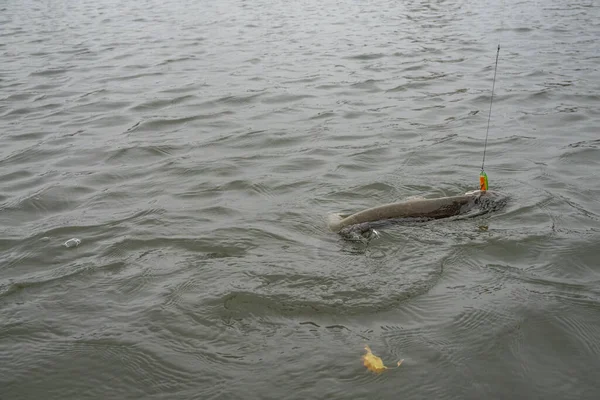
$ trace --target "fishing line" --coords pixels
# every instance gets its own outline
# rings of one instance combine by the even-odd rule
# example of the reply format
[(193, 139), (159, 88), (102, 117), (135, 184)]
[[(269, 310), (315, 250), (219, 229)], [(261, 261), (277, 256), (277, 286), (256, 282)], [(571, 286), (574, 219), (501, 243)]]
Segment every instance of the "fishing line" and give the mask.
[(488, 190), (488, 180), (487, 175), (484, 171), (484, 167), (487, 145), (487, 141), (488, 139), (492, 108), (496, 77), (498, 62), (500, 47), (499, 43), (498, 45), (495, 64), (493, 82), (488, 119), (484, 148), (482, 164), (480, 176), (480, 190)]

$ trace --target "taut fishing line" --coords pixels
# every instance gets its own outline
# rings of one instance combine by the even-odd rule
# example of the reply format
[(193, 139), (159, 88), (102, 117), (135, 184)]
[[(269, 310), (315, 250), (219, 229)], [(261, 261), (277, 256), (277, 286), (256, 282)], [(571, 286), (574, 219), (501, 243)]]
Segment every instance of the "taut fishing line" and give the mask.
[(495, 64), (494, 74), (493, 81), (488, 118), (488, 120), (484, 148), (482, 164), (480, 176), (480, 190), (488, 190), (488, 179), (487, 175), (484, 170), (485, 159), (487, 146), (487, 141), (488, 139), (492, 108), (496, 77), (498, 62), (500, 47), (500, 45), (498, 45)]

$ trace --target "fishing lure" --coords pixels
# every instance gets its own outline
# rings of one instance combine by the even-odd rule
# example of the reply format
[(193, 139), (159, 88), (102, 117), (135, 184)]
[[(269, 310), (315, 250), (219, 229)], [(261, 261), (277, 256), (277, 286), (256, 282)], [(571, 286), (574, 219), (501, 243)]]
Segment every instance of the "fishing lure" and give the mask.
[(480, 185), (480, 190), (485, 191), (489, 190), (488, 189), (488, 178), (486, 173), (482, 170), (479, 177)]

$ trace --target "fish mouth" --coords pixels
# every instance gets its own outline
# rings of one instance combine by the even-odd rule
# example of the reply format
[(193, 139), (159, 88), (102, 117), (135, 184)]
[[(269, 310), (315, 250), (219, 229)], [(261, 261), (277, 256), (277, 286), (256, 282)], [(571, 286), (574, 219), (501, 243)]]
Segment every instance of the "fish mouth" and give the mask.
[(472, 201), (461, 211), (460, 215), (471, 217), (497, 211), (505, 207), (508, 201), (508, 196), (507, 196), (495, 191), (475, 190), (474, 191), (466, 192), (465, 195), (472, 196)]

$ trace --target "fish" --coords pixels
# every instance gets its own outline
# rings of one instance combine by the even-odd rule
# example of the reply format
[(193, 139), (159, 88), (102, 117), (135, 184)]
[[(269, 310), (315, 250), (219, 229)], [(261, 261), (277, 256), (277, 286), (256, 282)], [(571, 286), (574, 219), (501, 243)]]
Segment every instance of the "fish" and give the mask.
[(329, 215), (327, 221), (328, 228), (333, 232), (344, 234), (355, 232), (362, 233), (367, 232), (378, 234), (372, 230), (375, 226), (388, 224), (398, 221), (427, 221), (453, 217), (469, 214), (469, 216), (479, 215), (499, 209), (505, 204), (507, 197), (498, 192), (486, 190), (474, 190), (463, 194), (437, 198), (412, 198), (408, 200), (381, 205), (366, 209), (347, 216), (335, 213)]

